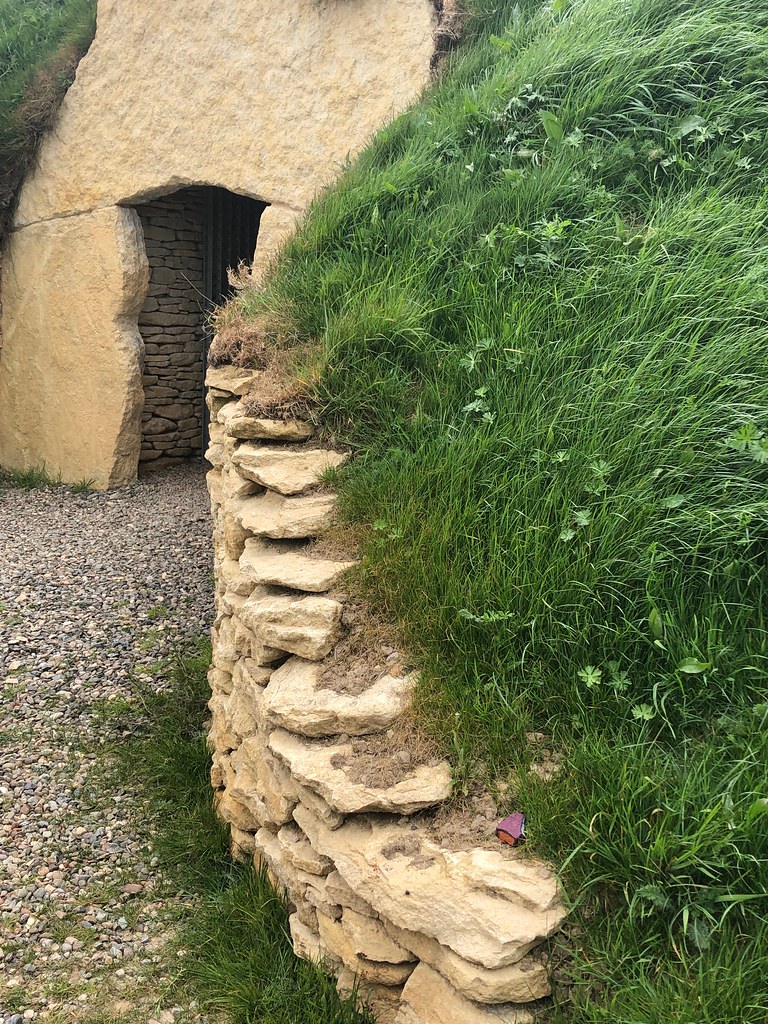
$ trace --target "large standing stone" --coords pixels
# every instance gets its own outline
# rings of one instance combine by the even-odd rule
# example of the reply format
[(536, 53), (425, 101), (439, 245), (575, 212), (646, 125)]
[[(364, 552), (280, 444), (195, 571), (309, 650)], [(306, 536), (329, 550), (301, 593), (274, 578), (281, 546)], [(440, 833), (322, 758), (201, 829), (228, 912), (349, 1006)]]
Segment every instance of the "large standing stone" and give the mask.
[[(555, 875), (547, 865), (537, 861), (511, 858), (502, 853), (479, 851), (488, 859), (477, 861), (471, 853), (452, 853), (442, 849), (418, 832), (405, 827), (357, 818), (349, 819), (338, 829), (332, 832), (299, 803), (293, 814), (315, 849), (332, 859), (341, 875), (354, 890), (365, 894), (374, 911), (399, 927), (435, 938), (460, 956), (491, 969), (515, 963), (559, 928), (566, 916)], [(492, 868), (493, 886), (487, 883), (482, 867)], [(503, 878), (505, 882), (502, 893), (496, 887)]]
[(328, 591), (341, 574), (354, 566), (355, 562), (313, 558), (296, 551), (291, 545), (251, 538), (246, 543), (244, 552), (239, 561), (240, 570), (253, 584), (282, 586), (291, 589), (319, 593)]
[(240, 615), (246, 626), (252, 630), (264, 645), (286, 651), (311, 660), (320, 660), (326, 656), (339, 638), (342, 607), (337, 601), (319, 597), (304, 597), (274, 596), (247, 600), (243, 606)]
[(325, 449), (311, 449), (287, 450), (283, 448), (260, 445), (243, 444), (233, 454), (232, 463), (240, 475), (262, 486), (286, 496), (299, 494), (316, 485), (323, 473), (344, 463), (348, 456)]
[(384, 676), (359, 695), (341, 693), (318, 685), (325, 668), (322, 664), (295, 657), (290, 659), (272, 674), (268, 687), (264, 694), (263, 713), (268, 721), (291, 731), (312, 737), (330, 736), (339, 734), (362, 735), (382, 731), (390, 727), (408, 707), (413, 690), (414, 676), (402, 677)]
[(403, 780), (385, 789), (351, 781), (343, 769), (335, 767), (332, 762), (339, 757), (350, 757), (353, 752), (351, 744), (327, 745), (303, 739), (279, 728), (270, 736), (270, 749), (287, 764), (293, 777), (322, 796), (331, 808), (342, 814), (353, 814), (365, 812), (386, 812), (398, 814), (410, 814), (446, 800), (451, 794), (451, 773), (447, 763), (434, 766), (423, 765), (411, 770)]

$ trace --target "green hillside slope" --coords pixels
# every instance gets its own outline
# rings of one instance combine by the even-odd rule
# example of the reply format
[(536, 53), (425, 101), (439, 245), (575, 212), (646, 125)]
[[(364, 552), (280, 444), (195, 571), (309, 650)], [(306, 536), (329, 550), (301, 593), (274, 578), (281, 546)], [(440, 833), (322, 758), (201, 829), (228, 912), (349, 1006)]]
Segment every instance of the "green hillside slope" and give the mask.
[(0, 0), (0, 242), (13, 197), (42, 133), (50, 126), (61, 99), (72, 80), (78, 62), (92, 39), (95, 26), (95, 0)]
[[(479, 37), (421, 104), (386, 129), (316, 204), (261, 291), (247, 290), (226, 313), (221, 359), (238, 350), (244, 363), (261, 357), (260, 345), (296, 349), (295, 364), (330, 433), (358, 453), (340, 484), (344, 513), (364, 530), (363, 592), (404, 631), (423, 673), (422, 716), (453, 756), (461, 790), (478, 777), (508, 783), (501, 807), (527, 811), (532, 849), (559, 862), (580, 926), (560, 969), (573, 1021), (763, 1022), (768, 1001), (768, 780), (766, 541), (768, 537), (768, 261), (766, 175), (768, 119), (768, 4), (741, 0), (556, 0), (548, 5), (506, 2), (475, 26)], [(564, 757), (560, 772), (548, 783), (527, 770), (536, 753), (525, 735), (539, 731)], [(254, 322), (233, 346), (243, 319)]]

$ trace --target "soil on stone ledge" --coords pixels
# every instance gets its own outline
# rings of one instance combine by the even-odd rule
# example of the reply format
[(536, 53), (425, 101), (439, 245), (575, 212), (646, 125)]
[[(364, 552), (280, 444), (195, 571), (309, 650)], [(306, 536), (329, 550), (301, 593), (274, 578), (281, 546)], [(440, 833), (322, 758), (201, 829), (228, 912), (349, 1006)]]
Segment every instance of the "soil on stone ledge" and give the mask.
[(343, 769), (350, 782), (363, 785), (373, 789), (389, 788), (408, 778), (416, 768), (425, 765), (435, 766), (442, 761), (433, 741), (416, 727), (409, 718), (404, 718), (392, 728), (383, 733), (351, 740), (352, 754), (334, 756), (331, 762), (333, 767)]

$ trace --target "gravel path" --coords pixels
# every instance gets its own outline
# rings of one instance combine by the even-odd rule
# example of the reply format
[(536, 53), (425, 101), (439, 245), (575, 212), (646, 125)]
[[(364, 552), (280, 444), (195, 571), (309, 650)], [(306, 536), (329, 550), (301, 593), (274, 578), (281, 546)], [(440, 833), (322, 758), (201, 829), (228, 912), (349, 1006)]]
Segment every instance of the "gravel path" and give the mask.
[[(198, 638), (210, 624), (212, 593), (209, 506), (202, 467), (195, 465), (150, 476), (116, 492), (75, 494), (64, 488), (23, 491), (0, 485), (0, 947), (0, 1024), (22, 1024), (23, 1020), (88, 1021), (98, 1006), (100, 1020), (117, 1019), (134, 1006), (158, 966), (168, 915), (163, 901), (152, 896), (157, 881), (151, 855), (130, 824), (131, 794), (104, 791), (99, 782), (99, 741), (103, 740), (106, 702), (132, 699), (132, 671), (169, 651), (182, 633)], [(156, 999), (152, 1016), (161, 1022), (196, 1020), (195, 1007), (164, 1007)]]

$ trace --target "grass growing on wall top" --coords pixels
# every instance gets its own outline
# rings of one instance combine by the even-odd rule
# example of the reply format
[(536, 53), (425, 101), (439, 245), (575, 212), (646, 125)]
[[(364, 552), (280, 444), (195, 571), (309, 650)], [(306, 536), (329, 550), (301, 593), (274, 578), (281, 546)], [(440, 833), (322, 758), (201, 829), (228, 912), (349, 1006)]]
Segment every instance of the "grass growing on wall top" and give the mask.
[[(533, 848), (560, 861), (572, 895), (581, 897), (586, 926), (570, 975), (577, 987), (573, 1021), (764, 1021), (768, 905), (766, 543), (768, 539), (768, 204), (765, 169), (768, 152), (768, 5), (736, 0), (692, 4), (681, 0), (559, 0), (551, 5), (501, 3), (480, 38), (423, 101), (378, 135), (366, 152), (318, 202), (275, 268), (265, 292), (240, 295), (237, 315), (290, 318), (304, 361), (311, 346), (311, 386), (328, 428), (359, 454), (342, 481), (342, 506), (350, 520), (368, 525), (362, 576), (367, 593), (404, 631), (425, 673), (422, 707), (454, 758), (460, 789), (477, 772), (512, 780), (506, 808), (527, 810)], [(564, 768), (550, 784), (529, 775), (525, 733), (542, 729), (565, 754)]]
[(60, 101), (72, 80), (78, 62), (90, 43), (95, 29), (96, 0), (0, 0), (0, 242), (5, 230), (13, 197), (31, 160), (40, 137), (51, 125)]

